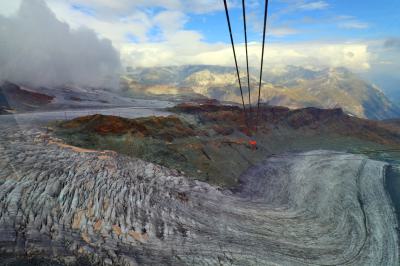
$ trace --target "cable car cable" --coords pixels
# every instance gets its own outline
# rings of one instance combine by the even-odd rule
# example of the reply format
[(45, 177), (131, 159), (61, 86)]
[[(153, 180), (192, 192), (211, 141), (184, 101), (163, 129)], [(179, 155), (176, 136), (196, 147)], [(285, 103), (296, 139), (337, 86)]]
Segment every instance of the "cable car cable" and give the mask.
[(224, 0), (225, 11), (228, 25), (233, 52), (235, 64), (239, 85), (242, 101), (243, 108), (245, 116), (246, 123), (247, 123), (246, 114), (246, 110), (244, 100), (242, 87), (239, 70), (237, 60), (235, 48), (232, 31), (229, 15), (228, 7), (227, 4), (227, 0)]
[(262, 83), (263, 69), (264, 60), (265, 44), (266, 34), (266, 30), (268, 15), (268, 8), (269, 0), (266, 0), (265, 3), (264, 25), (263, 32), (263, 40), (262, 47), (261, 64), (260, 70), (259, 85), (258, 98), (257, 109), (256, 127), (256, 131), (258, 129), (259, 115), (260, 106), (261, 90)]
[(247, 74), (248, 93), (249, 107), (249, 112), (250, 120), (252, 116), (251, 99), (251, 94), (250, 81), (249, 66), (248, 49), (247, 30), (246, 17), (246, 13), (245, 0), (242, 0), (242, 7), (243, 15), (244, 27), (245, 45), (246, 58)]

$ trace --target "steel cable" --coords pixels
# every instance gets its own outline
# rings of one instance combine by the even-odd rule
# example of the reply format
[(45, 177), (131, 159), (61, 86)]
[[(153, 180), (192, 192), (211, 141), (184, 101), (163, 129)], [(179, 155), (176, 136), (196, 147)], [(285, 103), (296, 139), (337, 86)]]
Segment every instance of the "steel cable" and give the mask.
[[(227, 0), (224, 0), (225, 11), (228, 25), (233, 52), (235, 64), (239, 85), (242, 101), (243, 108), (246, 118), (246, 110), (244, 101), (243, 92), (238, 65), (236, 53), (233, 36), (232, 31), (229, 14), (227, 3)], [(246, 119), (246, 123), (247, 123), (247, 119), (245, 118)]]
[(259, 115), (260, 106), (261, 90), (262, 82), (263, 70), (264, 58), (265, 48), (266, 30), (268, 14), (268, 8), (269, 0), (266, 0), (265, 3), (264, 25), (263, 32), (263, 40), (262, 47), (261, 64), (260, 70), (259, 85), (258, 98), (257, 109), (256, 127), (256, 131), (258, 129)]
[(243, 15), (244, 27), (245, 45), (246, 60), (247, 72), (247, 77), (248, 91), (249, 109), (249, 114), (250, 118), (252, 117), (251, 98), (250, 78), (249, 69), (248, 49), (247, 30), (246, 17), (246, 13), (245, 0), (242, 0), (242, 7)]

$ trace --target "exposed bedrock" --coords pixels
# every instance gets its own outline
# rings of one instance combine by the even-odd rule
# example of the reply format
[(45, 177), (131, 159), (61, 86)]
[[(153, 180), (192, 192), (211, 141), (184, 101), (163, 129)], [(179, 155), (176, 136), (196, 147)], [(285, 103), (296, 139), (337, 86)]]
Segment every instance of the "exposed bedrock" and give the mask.
[(242, 177), (242, 186), (234, 192), (220, 190), (205, 183), (190, 180), (171, 170), (137, 159), (126, 157), (110, 152), (90, 152), (63, 147), (42, 137), (35, 131), (27, 131), (23, 134), (2, 129), (0, 143), (0, 241), (1, 253), (32, 255), (63, 259), (70, 259), (79, 255), (88, 256), (94, 263), (124, 265), (192, 265), (196, 264), (251, 265), (399, 265), (397, 222), (389, 199), (384, 189), (384, 177), (385, 163), (370, 160), (362, 156), (326, 151), (316, 151), (299, 154), (290, 154), (266, 159), (263, 163), (248, 170)]

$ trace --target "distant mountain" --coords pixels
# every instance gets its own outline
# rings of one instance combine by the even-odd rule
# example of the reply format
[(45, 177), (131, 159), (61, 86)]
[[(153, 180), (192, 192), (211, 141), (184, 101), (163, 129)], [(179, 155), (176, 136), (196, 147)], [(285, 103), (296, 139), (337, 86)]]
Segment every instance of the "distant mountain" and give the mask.
[(231, 73), (234, 70), (230, 67), (226, 67), (206, 65), (187, 65), (185, 66), (174, 66), (164, 67), (144, 68), (140, 68), (132, 69), (129, 73), (129, 77), (134, 77), (136, 81), (142, 84), (151, 85), (181, 85), (182, 81), (193, 74), (204, 71), (210, 71), (215, 74)]
[[(7, 82), (0, 83), (0, 114), (4, 114), (23, 111), (100, 107), (131, 106), (136, 97), (152, 97), (168, 100), (188, 101), (192, 99), (211, 98), (226, 102), (232, 102), (241, 103), (241, 96), (234, 68), (228, 67), (201, 65), (190, 65), (186, 66), (179, 66), (133, 69), (121, 78), (121, 91), (115, 91), (99, 88), (72, 86), (63, 86), (54, 88), (44, 87), (35, 87)], [(285, 106), (293, 109), (309, 107), (328, 108), (335, 108), (340, 107), (347, 113), (358, 117), (383, 120), (383, 119), (400, 118), (400, 108), (390, 100), (385, 95), (379, 88), (365, 81), (347, 69), (343, 68), (309, 69), (293, 66), (288, 66), (278, 71), (269, 69), (264, 72), (262, 84), (261, 102), (276, 106)], [(252, 104), (257, 103), (258, 73), (252, 68), (250, 77), (252, 89)], [(241, 76), (246, 103), (248, 98), (247, 80), (245, 76)]]
[[(347, 69), (343, 68), (330, 68), (314, 70), (295, 66), (288, 66), (278, 71), (265, 70), (262, 86), (261, 100), (272, 105), (286, 106), (290, 108), (316, 107), (325, 108), (341, 107), (348, 113), (360, 117), (364, 117), (372, 119), (386, 119), (400, 116), (400, 108), (391, 102), (379, 88), (365, 81)], [(134, 69), (123, 78), (123, 87), (135, 93), (151, 95), (174, 94), (187, 94), (200, 95), (224, 101), (242, 102), (234, 68), (202, 65), (203, 66), (190, 65), (188, 66), (180, 66), (149, 68), (140, 68)], [(256, 71), (252, 70), (251, 78), (252, 94), (252, 103), (257, 101), (258, 75)], [(241, 76), (242, 84), (247, 84), (245, 76)], [(244, 92), (247, 100), (247, 89), (245, 85)]]
[[(298, 107), (314, 106), (328, 108), (341, 107), (348, 113), (361, 117), (365, 117), (373, 119), (382, 119), (400, 116), (400, 108), (390, 101), (379, 88), (364, 81), (355, 74), (344, 68), (332, 68), (315, 71), (305, 70), (300, 72), (299, 68), (290, 68), (289, 73), (290, 78), (284, 75), (277, 76), (273, 82), (283, 87), (277, 90), (275, 85), (271, 90), (265, 89), (263, 96), (274, 104), (279, 104), (286, 105), (290, 107), (291, 103)], [(283, 98), (281, 93), (282, 89), (284, 91)], [(297, 73), (294, 76), (293, 72)]]

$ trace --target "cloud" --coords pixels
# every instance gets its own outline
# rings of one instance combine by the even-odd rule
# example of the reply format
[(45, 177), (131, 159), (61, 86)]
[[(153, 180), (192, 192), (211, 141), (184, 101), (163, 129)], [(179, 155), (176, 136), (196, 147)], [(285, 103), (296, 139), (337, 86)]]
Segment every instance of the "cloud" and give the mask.
[(307, 11), (316, 10), (320, 10), (325, 9), (329, 7), (329, 5), (327, 2), (323, 1), (315, 1), (313, 2), (303, 2), (298, 4), (297, 7), (298, 8), (304, 10), (309, 10)]
[(20, 1), (18, 0), (14, 0), (16, 1), (1, 1), (0, 6), (0, 15), (7, 16), (9, 16), (15, 13), (18, 9), (20, 5)]
[(393, 100), (399, 102), (400, 98), (400, 92), (399, 88), (400, 80), (398, 73), (400, 72), (400, 38), (393, 37), (385, 40), (376, 40), (370, 41), (368, 49), (371, 55), (370, 62), (371, 67), (369, 71), (362, 75), (365, 79), (370, 81), (374, 83), (379, 86), (382, 90), (386, 92), (389, 97)]
[(0, 80), (28, 83), (35, 85), (57, 86), (67, 84), (73, 84), (91, 86), (115, 86), (120, 68), (120, 61), (118, 52), (113, 47), (111, 41), (98, 38), (95, 32), (86, 28), (72, 29), (67, 24), (60, 22), (42, 0), (24, 0), (16, 16), (6, 17), (0, 16)]
[(288, 27), (274, 27), (270, 29), (268, 33), (269, 35), (277, 37), (282, 37), (290, 35), (292, 35), (300, 33), (300, 31), (296, 29)]
[[(134, 0), (136, 1), (128, 0), (120, 0), (116, 1), (104, 0), (66, 0), (70, 4), (76, 4), (93, 8), (99, 12), (105, 14), (114, 14), (123, 15), (129, 12), (134, 9), (139, 8), (161, 8), (165, 9), (191, 13), (202, 14), (222, 10), (223, 6), (220, 0), (198, 0), (194, 1), (180, 0)], [(229, 1), (230, 6), (236, 6), (236, 0), (232, 1)]]
[(369, 24), (367, 23), (355, 20), (351, 20), (349, 21), (345, 21), (338, 24), (338, 25), (340, 28), (349, 29), (365, 29), (369, 28)]
[(395, 48), (400, 50), (400, 38), (389, 38), (391, 39), (387, 39), (384, 43), (384, 47), (387, 48)]
[(328, 8), (331, 6), (325, 1), (320, 0), (322, 1), (292, 0), (280, 0), (280, 2), (285, 3), (286, 7), (282, 9), (278, 12), (278, 16), (285, 14), (294, 12), (298, 12), (299, 10), (304, 11), (308, 11), (323, 10)]
[[(47, 4), (56, 4), (62, 2), (67, 5), (80, 7), (83, 9), (95, 11), (99, 15), (112, 17), (129, 15), (130, 12), (135, 9), (158, 8), (200, 14), (223, 10), (223, 6), (220, 0), (198, 0), (194, 1), (180, 0), (118, 0), (115, 1), (107, 0), (46, 0)], [(2, 6), (0, 14), (11, 14), (17, 10), (22, 0), (14, 0), (10, 1), (4, 0), (0, 5)], [(237, 0), (228, 1), (230, 6), (233, 7), (237, 6)]]
[[(103, 14), (99, 14), (97, 6), (75, 8), (65, 1), (59, 1), (47, 0), (49, 6), (55, 13), (59, 20), (67, 22), (72, 28), (76, 29), (83, 26), (93, 29), (100, 37), (112, 40), (114, 47), (120, 49), (125, 45), (132, 42), (143, 43), (151, 41), (164, 41), (169, 35), (174, 33), (183, 29), (188, 19), (188, 15), (181, 11), (164, 9), (158, 10), (135, 8), (131, 9), (126, 15), (120, 15), (116, 12), (109, 16)], [(96, 15), (87, 15), (86, 8), (89, 10)]]
[[(47, 0), (48, 5), (55, 14), (59, 20), (68, 23), (72, 29), (78, 29), (81, 27), (86, 27), (94, 30), (99, 37), (112, 40), (114, 46), (119, 49), (122, 44), (131, 41), (132, 36), (140, 42), (146, 42), (148, 38), (147, 33), (153, 27), (153, 23), (149, 17), (150, 16), (143, 11), (139, 10), (132, 10), (129, 15), (116, 18), (112, 18), (102, 17), (97, 14), (96, 11), (92, 11), (97, 15), (88, 15), (72, 6), (64, 1), (51, 1)], [(93, 7), (91, 10), (95, 10)]]
[[(268, 44), (266, 48), (265, 63), (268, 67), (277, 68), (283, 67), (287, 65), (297, 65), (311, 68), (330, 67), (346, 67), (356, 72), (362, 72), (367, 71), (370, 67), (370, 54), (368, 50), (368, 44), (360, 43), (319, 43), (314, 42), (310, 43), (278, 44)], [(122, 51), (122, 54), (125, 59), (125, 64), (135, 67), (146, 67), (174, 65), (197, 64), (210, 64), (215, 65), (234, 66), (231, 45), (223, 44), (208, 44), (201, 41), (199, 36), (194, 35), (192, 36), (184, 35), (180, 41), (193, 44), (190, 46), (178, 46), (172, 45), (166, 42), (162, 43), (148, 43), (144, 45), (133, 44), (125, 47)], [(250, 43), (249, 50), (250, 64), (254, 67), (259, 67), (261, 46), (259, 43)], [(240, 65), (245, 67), (245, 51), (243, 45), (238, 45), (236, 49)]]
[(187, 22), (187, 18), (185, 14), (179, 11), (162, 11), (157, 14), (154, 18), (154, 24), (162, 30), (166, 38), (169, 34), (172, 34), (182, 29), (184, 25)]
[[(101, 39), (105, 38), (112, 40), (112, 45), (120, 51), (124, 66), (150, 66), (196, 64), (208, 64), (233, 66), (232, 52), (226, 31), (221, 38), (221, 42), (208, 43), (202, 33), (209, 34), (207, 29), (202, 29), (193, 23), (188, 24), (194, 14), (206, 14), (200, 17), (209, 18), (207, 14), (219, 11), (219, 16), (224, 16), (222, 0), (199, 0), (195, 1), (181, 0), (120, 0), (116, 1), (102, 0), (44, 0), (58, 18), (56, 20), (53, 14), (42, 17), (51, 17), (53, 21), (44, 23), (31, 20), (25, 27), (30, 30), (29, 26), (44, 29), (36, 34), (47, 38), (35, 38), (33, 33), (24, 34), (17, 26), (25, 20), (21, 15), (11, 18), (0, 18), (1, 41), (0, 56), (8, 53), (14, 56), (13, 66), (8, 63), (6, 75), (11, 76), (24, 71), (24, 77), (34, 80), (33, 74), (28, 71), (32, 68), (22, 63), (24, 61), (38, 69), (52, 64), (52, 58), (66, 58), (66, 62), (77, 61), (82, 63), (73, 65), (72, 69), (67, 71), (65, 63), (63, 71), (58, 71), (61, 67), (51, 67), (47, 74), (41, 74), (42, 81), (46, 76), (50, 81), (55, 72), (63, 81), (85, 79), (84, 74), (78, 79), (65, 78), (71, 76), (75, 77), (83, 73), (85, 63), (79, 60), (81, 46), (76, 43), (89, 42), (95, 55), (85, 61), (93, 62), (107, 57), (107, 62), (116, 62), (115, 57), (111, 55), (111, 43)], [(266, 65), (272, 68), (278, 68), (285, 65), (295, 65), (313, 67), (326, 67), (345, 66), (357, 72), (367, 72), (376, 65), (394, 61), (399, 57), (397, 50), (399, 40), (395, 38), (380, 43), (381, 49), (369, 49), (369, 41), (358, 41), (351, 43), (340, 41), (319, 41), (313, 38), (308, 42), (295, 41), (310, 33), (314, 34), (322, 24), (331, 28), (364, 29), (370, 25), (353, 16), (339, 14), (328, 11), (332, 8), (326, 0), (276, 0), (280, 8), (270, 13), (268, 36), (277, 38), (267, 38)], [(247, 2), (249, 26), (253, 24), (253, 40), (261, 40), (260, 34), (263, 22), (264, 0), (250, 0)], [(261, 51), (260, 43), (251, 43), (250, 48), (250, 61), (253, 66), (258, 67)], [(0, 2), (0, 13), (8, 16), (20, 0)], [(233, 0), (229, 3), (232, 12), (241, 12), (241, 1)], [(244, 47), (238, 45), (237, 50), (241, 66), (245, 65)], [(37, 47), (40, 42), (46, 47), (31, 54), (25, 47)], [(114, 73), (113, 66), (119, 63), (109, 63), (108, 68)], [(66, 45), (77, 47), (70, 51), (65, 50)], [(11, 40), (25, 40), (28, 45), (19, 43)], [(94, 67), (94, 72), (98, 73), (97, 63), (91, 63)], [(393, 71), (393, 65), (386, 64), (388, 71)], [(103, 47), (105, 52), (99, 53), (97, 47)], [(81, 30), (82, 25), (94, 31)], [(33, 4), (39, 0), (25, 0)], [(284, 43), (287, 35), (290, 42)], [(225, 18), (221, 17), (221, 23), (225, 23)], [(22, 51), (17, 53), (13, 46)], [(89, 73), (87, 77), (97, 76)], [(200, 16), (194, 16), (193, 22)], [(301, 36), (292, 37), (301, 32)], [(57, 72), (70, 73), (62, 75)], [(3, 70), (0, 77), (5, 76)], [(6, 68), (0, 65), (1, 70)], [(379, 55), (379, 60), (374, 58)]]

